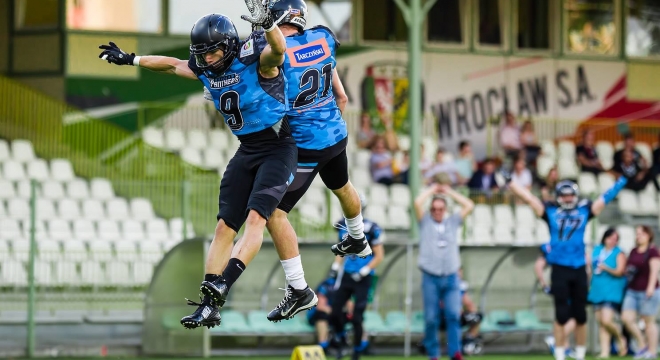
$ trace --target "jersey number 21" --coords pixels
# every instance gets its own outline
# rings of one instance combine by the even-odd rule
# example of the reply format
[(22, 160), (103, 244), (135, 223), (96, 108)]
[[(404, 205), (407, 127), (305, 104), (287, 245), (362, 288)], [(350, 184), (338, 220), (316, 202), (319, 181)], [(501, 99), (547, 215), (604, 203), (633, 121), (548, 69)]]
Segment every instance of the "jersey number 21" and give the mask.
[(313, 103), (319, 95), (320, 84), (321, 76), (323, 79), (323, 88), (320, 97), (322, 99), (328, 96), (329, 91), (332, 80), (332, 64), (325, 64), (320, 72), (317, 68), (310, 68), (303, 73), (299, 86), (300, 91), (294, 102), (293, 108), (299, 108), (307, 106)]

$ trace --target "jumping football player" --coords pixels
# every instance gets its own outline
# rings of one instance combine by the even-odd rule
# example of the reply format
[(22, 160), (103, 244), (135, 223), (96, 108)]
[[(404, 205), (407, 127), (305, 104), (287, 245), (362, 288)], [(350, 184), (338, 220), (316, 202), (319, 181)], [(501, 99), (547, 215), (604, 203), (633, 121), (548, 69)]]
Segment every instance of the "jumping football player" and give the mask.
[[(206, 262), (205, 276), (201, 286), (202, 303), (188, 302), (198, 307), (195, 312), (181, 320), (183, 326), (190, 329), (202, 326), (212, 327), (220, 324), (219, 308), (223, 306), (231, 287), (260, 249), (266, 223), (284, 195), (296, 172), (297, 148), (286, 117), (288, 106), (286, 95), (286, 81), (280, 67), (285, 60), (286, 41), (267, 8), (260, 0), (245, 0), (251, 16), (242, 16), (243, 19), (263, 28), (265, 32), (251, 35), (246, 41), (240, 42), (235, 26), (229, 18), (218, 14), (206, 15), (197, 21), (191, 31), (190, 60), (158, 56), (140, 56), (125, 53), (113, 43), (101, 46), (103, 51), (99, 57), (117, 65), (132, 65), (144, 67), (151, 70), (200, 80), (210, 92), (217, 109), (223, 116), (228, 126), (241, 142), (238, 150), (230, 161), (222, 178), (220, 188), (218, 221)], [(313, 307), (318, 299), (311, 289), (300, 302), (299, 310)], [(244, 222), (246, 225), (244, 236), (234, 245), (234, 239)], [(247, 43), (255, 45), (247, 49), (242, 45)]]
[(628, 181), (625, 177), (620, 177), (612, 188), (608, 190), (593, 202), (586, 199), (580, 200), (578, 187), (574, 182), (565, 180), (558, 183), (556, 187), (556, 202), (544, 203), (527, 189), (513, 182), (509, 184), (510, 189), (532, 208), (538, 217), (547, 222), (550, 232), (550, 244), (552, 251), (547, 254), (547, 263), (552, 266), (551, 281), (551, 292), (554, 299), (555, 313), (554, 335), (556, 340), (555, 355), (556, 360), (564, 360), (567, 341), (563, 326), (573, 317), (576, 322), (575, 334), (576, 346), (576, 359), (584, 360), (586, 352), (586, 327), (587, 315), (586, 311), (588, 283), (585, 256), (584, 234), (589, 220), (600, 214), (607, 204), (613, 200)]

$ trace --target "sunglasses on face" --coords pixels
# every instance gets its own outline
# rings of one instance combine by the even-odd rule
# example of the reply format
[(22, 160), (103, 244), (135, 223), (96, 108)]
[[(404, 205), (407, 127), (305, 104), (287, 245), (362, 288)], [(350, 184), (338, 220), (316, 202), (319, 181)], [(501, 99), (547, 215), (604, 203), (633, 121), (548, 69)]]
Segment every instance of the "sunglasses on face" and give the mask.
[(433, 207), (429, 210), (432, 212), (440, 212), (446, 210), (446, 208), (444, 207)]

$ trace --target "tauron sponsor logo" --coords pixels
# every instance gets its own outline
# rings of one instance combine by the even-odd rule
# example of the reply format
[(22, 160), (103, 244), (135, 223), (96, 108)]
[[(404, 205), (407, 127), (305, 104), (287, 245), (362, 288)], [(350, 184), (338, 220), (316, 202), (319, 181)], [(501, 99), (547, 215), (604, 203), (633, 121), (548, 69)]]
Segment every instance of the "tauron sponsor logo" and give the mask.
[(209, 79), (210, 84), (211, 88), (218, 89), (220, 88), (229, 86), (234, 85), (240, 82), (240, 75), (236, 74), (229, 74), (231, 75), (227, 75), (217, 78), (213, 79)]
[(325, 51), (321, 45), (317, 45), (310, 47), (294, 52), (294, 56), (295, 56), (297, 61), (301, 62), (306, 62), (315, 60), (325, 55)]

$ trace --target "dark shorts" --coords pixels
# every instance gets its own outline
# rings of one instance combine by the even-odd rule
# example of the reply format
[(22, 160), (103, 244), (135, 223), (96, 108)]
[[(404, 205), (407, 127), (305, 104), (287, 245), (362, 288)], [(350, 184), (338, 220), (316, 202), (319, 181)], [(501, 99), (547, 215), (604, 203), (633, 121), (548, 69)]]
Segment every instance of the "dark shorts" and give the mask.
[(227, 226), (238, 232), (245, 221), (250, 210), (254, 210), (267, 220), (280, 202), (292, 181), (296, 170), (297, 148), (292, 137), (285, 137), (277, 139), (254, 144), (241, 144), (234, 156), (229, 162), (221, 181), (220, 187), (218, 220), (223, 219)]
[(605, 301), (606, 302), (594, 303), (590, 304), (593, 306), (594, 310), (600, 310), (604, 308), (609, 308), (613, 310), (618, 313), (622, 312), (621, 311), (621, 303), (617, 303)]
[(278, 206), (278, 208), (289, 213), (302, 197), (310, 186), (317, 174), (319, 174), (326, 187), (331, 190), (336, 190), (341, 188), (347, 184), (349, 179), (348, 172), (348, 165), (346, 151), (347, 137), (338, 143), (323, 150), (316, 150), (298, 149), (297, 170), (292, 184)]
[(571, 305), (579, 306), (583, 307), (587, 305), (588, 285), (588, 281), (586, 271), (584, 267), (578, 268), (573, 268), (555, 265), (553, 265), (551, 275), (551, 292), (555, 300), (570, 301)]

